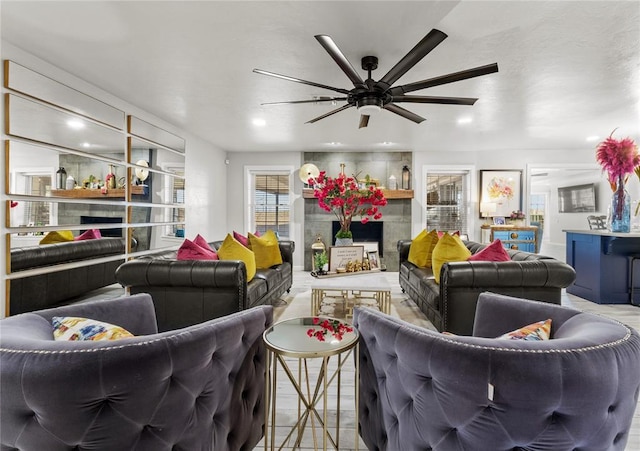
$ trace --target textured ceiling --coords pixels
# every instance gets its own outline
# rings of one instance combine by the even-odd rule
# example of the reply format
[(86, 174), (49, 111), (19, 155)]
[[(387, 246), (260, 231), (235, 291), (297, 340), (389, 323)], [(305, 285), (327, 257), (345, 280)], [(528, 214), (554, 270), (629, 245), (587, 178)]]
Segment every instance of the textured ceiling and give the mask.
[[(604, 137), (617, 127), (616, 135), (640, 138), (640, 1), (594, 1), (504, 2), (466, 1), (332, 1), (273, 2), (215, 1), (40, 2), (3, 0), (0, 6), (2, 39), (229, 151), (348, 150), (402, 149), (406, 150), (583, 149), (593, 147), (586, 136)], [(349, 90), (351, 82), (314, 38), (315, 34), (329, 34), (358, 71), (364, 55), (378, 56), (379, 66), (372, 78), (379, 79), (434, 27), (450, 36), (395, 84), (404, 84), (495, 62), (500, 66), (498, 73), (411, 93), (480, 98), (474, 106), (401, 104), (428, 120), (418, 125), (385, 110), (372, 116), (367, 129), (358, 129), (359, 114), (354, 107), (313, 124), (304, 123), (337, 107), (327, 104), (260, 106), (264, 102), (303, 100), (335, 94), (331, 91), (251, 73), (254, 67)], [(252, 119), (265, 119), (266, 127), (254, 127)], [(472, 122), (458, 124), (463, 116)]]

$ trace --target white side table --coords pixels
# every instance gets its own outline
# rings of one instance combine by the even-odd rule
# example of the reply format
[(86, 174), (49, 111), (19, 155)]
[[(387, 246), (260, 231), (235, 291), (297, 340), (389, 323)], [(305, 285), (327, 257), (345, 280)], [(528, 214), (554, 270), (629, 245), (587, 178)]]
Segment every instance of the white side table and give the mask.
[[(267, 397), (265, 405), (265, 427), (264, 450), (282, 449), (295, 435), (294, 449), (300, 445), (307, 424), (311, 423), (314, 445), (314, 449), (327, 449), (327, 442), (331, 443), (333, 449), (339, 450), (341, 373), (344, 365), (355, 350), (355, 449), (358, 450), (359, 437), (358, 430), (359, 379), (358, 348), (359, 332), (345, 321), (324, 317), (304, 317), (286, 320), (276, 323), (264, 332), (263, 337), (267, 350), (265, 393)], [(298, 395), (298, 419), (279, 447), (276, 447), (275, 438), (276, 412), (277, 412), (278, 364), (283, 369)], [(334, 382), (337, 386), (337, 411), (335, 436), (328, 429), (327, 396), (328, 388)], [(309, 336), (310, 328), (315, 332), (328, 330), (321, 325), (326, 319), (330, 325), (340, 324), (351, 329), (341, 334), (334, 335), (329, 331), (323, 335), (324, 341), (319, 340), (315, 335)], [(310, 375), (307, 359), (322, 358), (321, 370), (315, 378)], [(328, 366), (329, 358), (337, 356), (337, 367), (330, 375)], [(322, 429), (322, 448), (318, 447), (319, 443), (316, 434), (316, 421)], [(289, 363), (296, 361), (298, 365), (296, 377)], [(318, 412), (318, 404), (322, 398), (322, 411)]]

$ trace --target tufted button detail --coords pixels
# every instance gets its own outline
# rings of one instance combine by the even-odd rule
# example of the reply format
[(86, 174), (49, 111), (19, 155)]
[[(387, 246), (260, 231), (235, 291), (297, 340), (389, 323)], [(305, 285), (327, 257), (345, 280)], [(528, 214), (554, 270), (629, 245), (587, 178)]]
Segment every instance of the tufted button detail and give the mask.
[(610, 413), (615, 411), (616, 410), (616, 406), (615, 405), (611, 405), (610, 407), (609, 405), (608, 412)]
[(625, 437), (625, 433), (621, 432), (617, 434), (614, 439), (613, 442), (615, 444)]

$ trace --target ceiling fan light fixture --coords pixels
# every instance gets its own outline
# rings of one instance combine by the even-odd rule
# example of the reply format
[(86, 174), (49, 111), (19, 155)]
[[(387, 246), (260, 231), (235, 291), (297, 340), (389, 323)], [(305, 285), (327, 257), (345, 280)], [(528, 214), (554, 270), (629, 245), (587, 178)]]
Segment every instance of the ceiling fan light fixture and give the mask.
[(380, 111), (381, 107), (377, 105), (364, 105), (359, 107), (358, 106), (358, 110), (361, 115), (371, 115), (376, 113)]

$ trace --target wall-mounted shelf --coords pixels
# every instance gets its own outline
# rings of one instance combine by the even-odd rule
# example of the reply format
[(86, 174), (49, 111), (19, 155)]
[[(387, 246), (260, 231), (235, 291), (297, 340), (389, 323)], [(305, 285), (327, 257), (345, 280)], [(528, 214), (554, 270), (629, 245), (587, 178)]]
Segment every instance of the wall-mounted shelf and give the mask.
[[(383, 189), (382, 191), (386, 199), (412, 199), (414, 196), (414, 190), (387, 190)], [(314, 199), (314, 190), (310, 188), (303, 188), (303, 198), (308, 199)]]
[[(51, 190), (51, 195), (57, 197), (74, 198), (78, 199), (83, 198), (125, 198), (125, 188), (117, 188), (115, 189), (107, 189), (105, 194), (101, 189), (82, 189), (60, 190)], [(132, 194), (143, 195), (145, 186), (141, 185), (131, 185), (130, 188)]]

